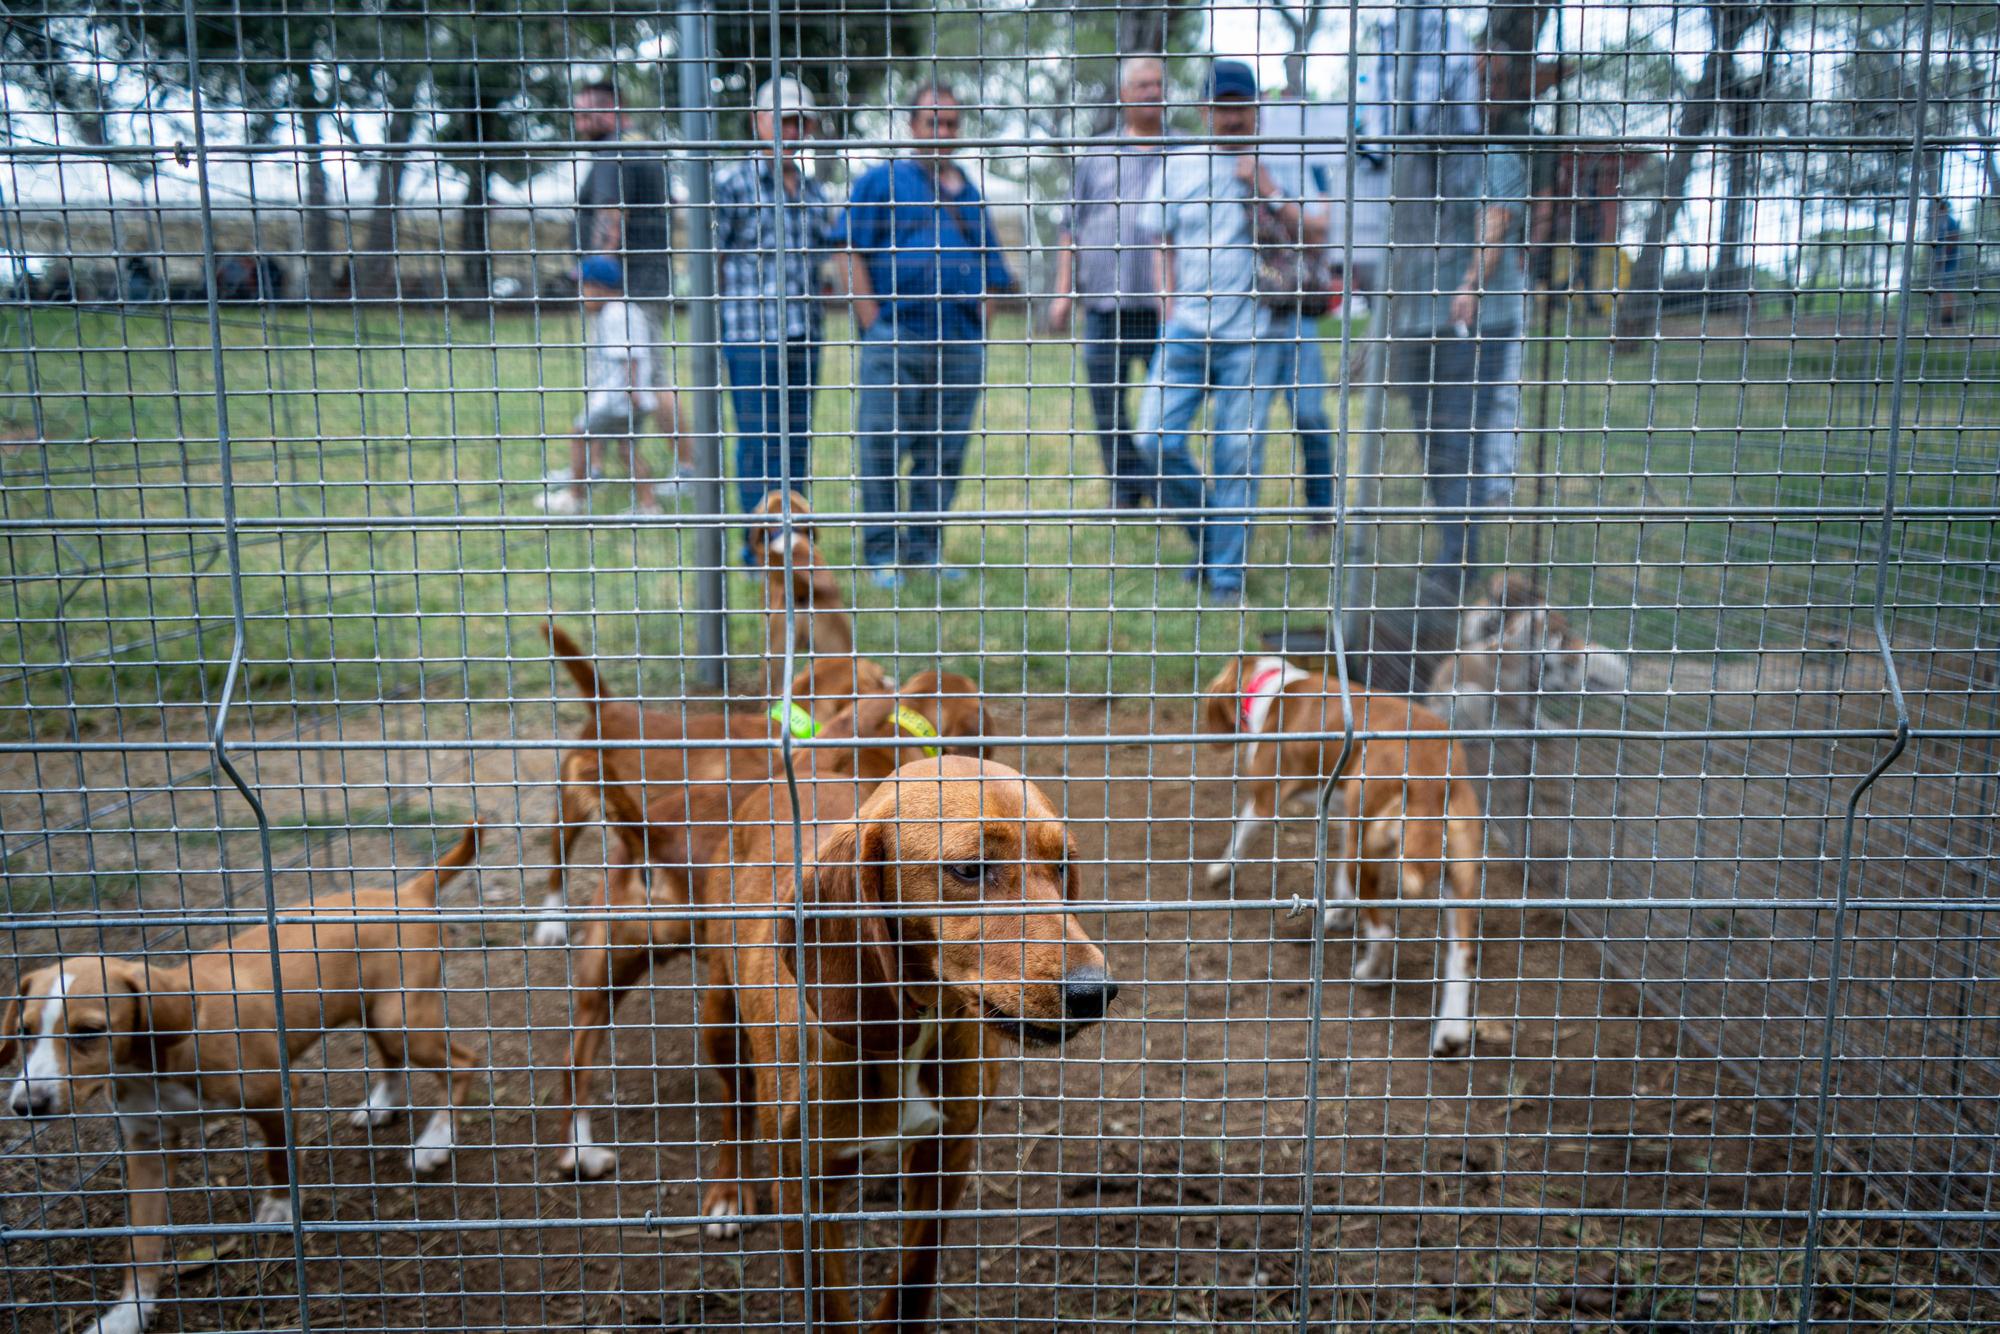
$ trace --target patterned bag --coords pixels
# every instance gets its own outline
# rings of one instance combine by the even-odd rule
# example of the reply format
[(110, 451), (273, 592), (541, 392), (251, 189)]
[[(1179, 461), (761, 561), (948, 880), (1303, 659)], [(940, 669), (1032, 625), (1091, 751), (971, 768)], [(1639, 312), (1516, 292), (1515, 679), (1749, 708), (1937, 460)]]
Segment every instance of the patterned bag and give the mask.
[(1248, 202), (1257, 261), (1256, 292), (1261, 302), (1272, 309), (1294, 311), (1308, 320), (1330, 313), (1338, 304), (1339, 278), (1327, 247), (1307, 243), (1292, 229), (1285, 226), (1273, 211), (1254, 200)]

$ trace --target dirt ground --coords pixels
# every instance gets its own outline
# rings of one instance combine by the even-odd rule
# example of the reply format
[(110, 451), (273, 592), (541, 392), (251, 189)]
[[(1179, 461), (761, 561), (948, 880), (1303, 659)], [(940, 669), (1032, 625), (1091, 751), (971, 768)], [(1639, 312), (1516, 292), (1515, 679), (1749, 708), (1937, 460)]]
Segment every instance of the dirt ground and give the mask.
[[(1310, 821), (1286, 822), (1275, 859), (1211, 889), (1199, 869), (1222, 844), (1233, 793), (1226, 754), (1176, 745), (1093, 745), (1087, 740), (1005, 756), (1045, 782), (1081, 843), (1088, 893), (1118, 904), (1172, 906), (1087, 916), (1125, 990), (1112, 1021), (1060, 1051), (1027, 1051), (987, 1113), (977, 1174), (948, 1240), (939, 1329), (1294, 1326), (1302, 1292), (1314, 1324), (1708, 1329), (1793, 1316), (1813, 1147), (1781, 1105), (1755, 1101), (1605, 967), (1599, 948), (1550, 907), (1484, 914), (1478, 1045), (1469, 1060), (1427, 1057), (1435, 914), (1403, 913), (1396, 986), (1354, 987), (1350, 936), (1329, 935), (1322, 960), (1316, 1101), (1310, 1100), (1311, 920), (1264, 904), (1310, 893)], [(298, 1081), (305, 1302), (291, 1236), (246, 1237), (232, 1230), (252, 1213), (240, 1122), (216, 1117), (176, 1169), (177, 1272), (155, 1329), (313, 1329), (790, 1328), (801, 1318), (770, 1225), (712, 1242), (694, 1225), (717, 1092), (698, 1072), (696, 976), (687, 954), (669, 955), (620, 1012), (600, 1138), (620, 1146), (617, 1179), (589, 1185), (555, 1179), (565, 1119), (551, 1107), (568, 1040), (567, 950), (526, 947), (523, 923), (494, 917), (541, 893), (542, 836), (504, 831), (489, 844), (479, 887), (453, 890), (450, 1023), (490, 1053), (493, 1102), (467, 1118), (462, 1147), (443, 1179), (411, 1179), (407, 1121), (370, 1133), (345, 1123), (361, 1092), (362, 1039), (339, 1034)], [(326, 834), (346, 814), (432, 800), (445, 820), (476, 810), (498, 824), (549, 818), (553, 753), (462, 749), (437, 739), (435, 750), (258, 756), (283, 858), (282, 901), (344, 886), (346, 867), (391, 864), (391, 837)], [(1921, 1233), (1841, 1216), (1825, 1223), (1818, 1314), (1874, 1326), (2000, 1318)], [(116, 1227), (125, 1217), (110, 1129), (101, 1118), (24, 1135), (17, 1120), (0, 1130), (6, 1226), (31, 1231)], [(3, 1239), (10, 1331), (70, 1330), (117, 1291), (120, 1240), (66, 1236)], [(253, 865), (238, 834), (193, 855), (203, 807), (244, 822), (209, 780), (174, 795), (174, 829), (135, 835), (129, 911), (219, 902), (225, 880), (198, 867)], [(1033, 701), (1017, 715), (1029, 735), (1184, 731), (1187, 718)], [(106, 793), (165, 784), (194, 760), (111, 756), (89, 780)], [(75, 814), (19, 773), (0, 799), (10, 829), (47, 828)], [(1494, 860), (1488, 894), (1562, 894), (1562, 865)], [(864, 1286), (880, 1285), (894, 1256), (892, 1224), (853, 1228)], [(548, 735), (526, 712), (457, 726), (456, 736)], [(416, 709), (341, 726), (439, 738)], [(393, 865), (418, 865), (433, 834), (419, 827), (394, 840)], [(862, 1205), (893, 1209), (897, 1183), (873, 1167)], [(1851, 1181), (1834, 1177), (1826, 1205), (1852, 1211), (1867, 1201)], [(54, 932), (20, 930), (17, 960), (57, 948)], [(238, 904), (262, 902), (258, 876), (228, 877)], [(134, 949), (131, 929), (101, 932), (106, 949)], [(77, 951), (86, 929), (69, 927), (60, 948)]]

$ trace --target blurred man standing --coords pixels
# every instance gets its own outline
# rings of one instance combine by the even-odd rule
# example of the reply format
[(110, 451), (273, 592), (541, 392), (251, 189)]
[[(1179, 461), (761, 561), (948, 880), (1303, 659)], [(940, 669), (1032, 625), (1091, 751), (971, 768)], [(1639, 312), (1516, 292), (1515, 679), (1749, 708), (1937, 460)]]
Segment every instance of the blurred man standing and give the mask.
[[(1191, 513), (1186, 523), (1198, 557), (1186, 577), (1204, 582), (1211, 605), (1234, 608), (1243, 600), (1250, 514), (1262, 465), (1250, 430), (1256, 357), (1270, 317), (1257, 292), (1257, 212), (1266, 212), (1273, 229), (1301, 236), (1305, 218), (1298, 201), (1281, 198), (1279, 186), (1255, 154), (1259, 91), (1252, 68), (1238, 60), (1215, 60), (1209, 74), (1205, 114), (1208, 141), (1169, 152), (1162, 175), (1160, 218), (1164, 333), (1141, 404), (1138, 452), (1159, 483), (1162, 504)], [(1211, 489), (1189, 446), (1193, 423), (1205, 401), (1209, 407)]]
[[(899, 527), (895, 513), (941, 513), (951, 507), (960, 477), (970, 424), (984, 383), (987, 305), (993, 295), (1015, 289), (979, 190), (951, 155), (962, 124), (959, 101), (950, 90), (934, 83), (917, 91), (908, 117), (913, 153), (868, 171), (853, 186), (844, 228), (849, 287), (862, 340), (857, 428), (862, 504), (874, 520), (863, 531), (864, 554), (877, 587), (899, 587), (907, 568), (954, 580), (964, 573), (943, 562), (941, 521), (935, 517)], [(908, 507), (897, 504), (905, 459), (909, 460)]]
[(742, 513), (749, 514), (789, 471), (794, 489), (804, 490), (810, 475), (811, 414), (824, 328), (817, 277), (832, 245), (837, 218), (824, 186), (801, 170), (794, 148), (811, 134), (817, 105), (810, 91), (791, 77), (764, 83), (754, 97), (754, 133), (760, 147), (752, 158), (721, 169), (714, 181), (715, 240), (718, 253), (722, 350), (737, 425), (736, 474)]
[(1163, 164), (1165, 69), (1159, 57), (1127, 57), (1119, 67), (1120, 124), (1075, 163), (1071, 202), (1062, 228), (1050, 321), (1056, 329), (1068, 327), (1076, 304), (1084, 308), (1083, 351), (1089, 398), (1114, 505), (1133, 509), (1151, 503), (1157, 494), (1134, 447), (1125, 391), (1128, 375), (1135, 362), (1143, 375), (1157, 349), (1161, 325), (1153, 207)]

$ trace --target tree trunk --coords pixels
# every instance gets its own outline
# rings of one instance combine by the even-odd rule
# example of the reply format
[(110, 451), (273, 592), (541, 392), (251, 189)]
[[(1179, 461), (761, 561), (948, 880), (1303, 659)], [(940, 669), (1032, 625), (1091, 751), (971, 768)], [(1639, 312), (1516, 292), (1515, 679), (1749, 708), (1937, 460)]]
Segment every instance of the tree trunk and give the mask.
[(1719, 5), (1710, 9), (1712, 40), (1699, 77), (1683, 103), (1675, 134), (1679, 137), (1669, 153), (1660, 198), (1649, 217), (1639, 258), (1634, 266), (1629, 289), (1619, 296), (1616, 337), (1626, 339), (1656, 333), (1663, 306), (1662, 290), (1667, 242), (1685, 205), (1687, 188), (1702, 146), (1697, 141), (1711, 132), (1734, 81), (1729, 77), (1734, 50), (1756, 18), (1757, 10), (1741, 5)]
[(1294, 20), (1289, 10), (1282, 9), (1278, 11), (1291, 34), (1291, 48), (1284, 60), (1285, 80), (1284, 98), (1302, 102), (1306, 99), (1306, 74), (1311, 45), (1320, 27), (1324, 12), (1321, 0), (1304, 0), (1304, 13)]
[(1173, 0), (1149, 0), (1145, 3), (1124, 4), (1118, 11), (1117, 50), (1121, 56), (1144, 55), (1164, 55), (1167, 48), (1169, 13)]
[(490, 292), (489, 208), (491, 164), (483, 147), (490, 138), (490, 113), (483, 107), (469, 113), (469, 136), (473, 144), (473, 152), (466, 162), (467, 190), (460, 226), (460, 248), (463, 259), (460, 290), (452, 294), (458, 299), (484, 299)]
[(1710, 285), (1731, 293), (1740, 292), (1742, 305), (1754, 311), (1753, 271), (1746, 254), (1746, 238), (1749, 226), (1751, 197), (1760, 176), (1761, 153), (1754, 147), (1741, 147), (1741, 142), (1761, 132), (1763, 106), (1777, 72), (1776, 54), (1792, 11), (1788, 4), (1763, 11), (1769, 26), (1758, 70), (1746, 85), (1733, 88), (1730, 106), (1730, 134), (1740, 145), (1730, 153), (1725, 188), (1726, 196), (1722, 227), (1722, 245), (1715, 279)]
[(406, 145), (413, 128), (413, 112), (399, 108), (390, 117), (385, 151), (377, 171), (376, 197), (362, 246), (355, 259), (354, 295), (372, 298), (393, 298), (399, 294), (399, 223), (398, 204), (408, 153), (396, 150)]
[[(321, 108), (310, 93), (301, 93), (299, 118), (301, 137), (306, 145), (305, 162), (305, 212), (302, 227), (308, 299), (324, 299), (333, 295), (332, 250), (328, 181), (321, 138)], [(301, 82), (301, 88), (310, 88), (310, 73)]]
[(1748, 300), (1745, 294), (1749, 279), (1745, 256), (1745, 237), (1748, 223), (1753, 153), (1739, 145), (1754, 132), (1755, 104), (1750, 98), (1735, 98), (1728, 105), (1728, 132), (1733, 143), (1727, 154), (1724, 175), (1725, 195), (1720, 223), (1720, 241), (1715, 265), (1709, 278), (1711, 308), (1735, 309)]

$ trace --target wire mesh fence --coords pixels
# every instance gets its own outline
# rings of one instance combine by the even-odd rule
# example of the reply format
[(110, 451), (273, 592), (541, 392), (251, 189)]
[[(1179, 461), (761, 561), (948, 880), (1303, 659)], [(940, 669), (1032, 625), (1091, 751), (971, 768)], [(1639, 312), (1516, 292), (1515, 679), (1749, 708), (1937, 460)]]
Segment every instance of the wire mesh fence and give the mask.
[(2000, 12), (1989, 5), (960, 4), (109, 5), (52, 0), (0, 14), (0, 560), (0, 881), (7, 903), (0, 1226), (9, 1329), (660, 1327), (1249, 1328), (1992, 1324), (2000, 955), (1987, 910), (1995, 870), (2000, 290)]

